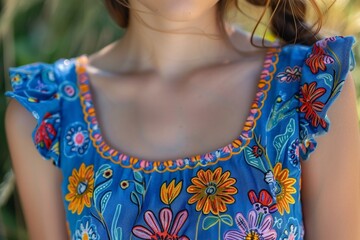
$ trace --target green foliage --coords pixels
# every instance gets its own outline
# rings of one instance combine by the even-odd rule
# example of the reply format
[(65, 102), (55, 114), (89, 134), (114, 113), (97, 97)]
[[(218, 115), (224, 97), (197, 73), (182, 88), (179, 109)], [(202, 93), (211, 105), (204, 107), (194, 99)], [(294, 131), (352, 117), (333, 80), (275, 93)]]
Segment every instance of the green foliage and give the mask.
[[(66, 0), (0, 0), (0, 57), (0, 163), (0, 183), (6, 180), (6, 184), (0, 185), (0, 238), (13, 239), (26, 239), (26, 231), (17, 195), (11, 187), (14, 181), (10, 174), (5, 178), (11, 167), (6, 142), (4, 128), (4, 116), (6, 104), (6, 100), (3, 94), (5, 90), (9, 88), (9, 80), (7, 74), (8, 67), (21, 65), (37, 61), (52, 62), (60, 58), (71, 58), (85, 53), (89, 54), (97, 50), (121, 36), (123, 32), (110, 19), (101, 0), (78, 0), (74, 1)], [(354, 79), (360, 79), (360, 72), (359, 67), (354, 73)], [(12, 193), (3, 206), (1, 204), (6, 197), (4, 192)], [(360, 81), (357, 81), (358, 95), (360, 92)], [(357, 45), (357, 57), (360, 57), (360, 49)], [(348, 0), (354, 3), (358, 0)], [(359, 30), (352, 34), (359, 34)], [(5, 186), (8, 191), (3, 191)], [(221, 219), (226, 223), (227, 219)], [(360, 104), (360, 95), (358, 99)]]

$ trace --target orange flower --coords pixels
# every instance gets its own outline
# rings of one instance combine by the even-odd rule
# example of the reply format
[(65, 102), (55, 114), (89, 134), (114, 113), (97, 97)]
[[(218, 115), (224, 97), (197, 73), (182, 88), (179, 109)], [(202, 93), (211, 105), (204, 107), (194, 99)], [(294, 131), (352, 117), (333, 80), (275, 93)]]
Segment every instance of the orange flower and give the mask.
[(175, 179), (173, 179), (167, 187), (166, 184), (167, 183), (163, 183), (161, 187), (161, 201), (165, 204), (170, 205), (177, 197), (181, 191), (182, 187), (182, 181), (180, 181), (175, 187)]
[(65, 197), (66, 200), (70, 202), (68, 208), (72, 213), (78, 212), (76, 213), (79, 215), (82, 213), (84, 206), (91, 207), (91, 199), (93, 195), (94, 185), (94, 176), (93, 165), (86, 167), (84, 163), (82, 163), (78, 171), (75, 169), (73, 169), (72, 174), (69, 178), (69, 182), (68, 187), (69, 193)]
[(214, 172), (209, 169), (205, 171), (202, 169), (197, 172), (197, 177), (192, 178), (191, 181), (194, 184), (187, 188), (187, 192), (194, 194), (188, 201), (189, 204), (197, 203), (196, 208), (197, 211), (201, 211), (205, 214), (207, 214), (211, 211), (214, 215), (218, 215), (221, 212), (225, 212), (227, 209), (226, 204), (231, 204), (235, 201), (232, 195), (237, 194), (237, 189), (233, 186), (236, 181), (234, 178), (230, 178), (230, 173), (231, 172), (227, 171), (222, 174), (222, 170), (219, 166)]
[(289, 178), (289, 170), (287, 169), (282, 169), (282, 165), (281, 163), (277, 163), (274, 168), (273, 172), (274, 176), (274, 178), (279, 185), (279, 190), (276, 194), (277, 205), (279, 213), (282, 215), (284, 214), (284, 209), (288, 214), (290, 211), (290, 204), (294, 204), (295, 202), (294, 198), (291, 195), (296, 193), (296, 189), (293, 186), (297, 180), (293, 178)]

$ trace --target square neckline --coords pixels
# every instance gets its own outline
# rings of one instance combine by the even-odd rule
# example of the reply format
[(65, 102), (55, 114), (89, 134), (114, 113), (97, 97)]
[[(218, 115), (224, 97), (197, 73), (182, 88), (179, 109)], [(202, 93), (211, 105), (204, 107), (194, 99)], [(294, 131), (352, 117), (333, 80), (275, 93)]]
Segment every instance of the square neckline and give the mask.
[(181, 170), (182, 169), (194, 168), (200, 165), (203, 166), (212, 165), (220, 161), (225, 161), (231, 158), (232, 154), (239, 154), (245, 146), (249, 144), (258, 119), (261, 115), (261, 109), (267, 97), (267, 93), (270, 88), (270, 84), (276, 71), (276, 67), (279, 60), (280, 47), (272, 47), (267, 50), (263, 60), (262, 69), (258, 78), (256, 92), (242, 128), (240, 135), (229, 143), (224, 146), (220, 147), (208, 152), (186, 157), (180, 157), (176, 159), (160, 161), (152, 161), (140, 158), (121, 152), (114, 148), (105, 141), (100, 127), (97, 118), (92, 96), (90, 82), (90, 77), (87, 70), (89, 59), (86, 54), (80, 56), (74, 59), (74, 63), (76, 75), (76, 82), (80, 91), (80, 101), (84, 116), (84, 120), (87, 124), (90, 138), (93, 145), (102, 158), (107, 159), (116, 164), (118, 164), (125, 168), (130, 168), (134, 170), (141, 170), (145, 172), (151, 172), (155, 171), (160, 172)]

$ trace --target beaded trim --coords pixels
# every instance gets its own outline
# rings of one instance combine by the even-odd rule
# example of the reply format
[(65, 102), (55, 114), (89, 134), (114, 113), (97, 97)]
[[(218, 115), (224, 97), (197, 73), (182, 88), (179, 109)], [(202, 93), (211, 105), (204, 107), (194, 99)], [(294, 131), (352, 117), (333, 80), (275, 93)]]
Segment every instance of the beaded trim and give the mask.
[(234, 155), (239, 154), (250, 142), (253, 136), (253, 131), (256, 126), (257, 121), (261, 115), (261, 110), (267, 97), (267, 94), (270, 89), (271, 85), (279, 58), (280, 48), (270, 48), (266, 54), (262, 70), (258, 84), (257, 92), (254, 99), (249, 113), (240, 136), (229, 144), (214, 151), (194, 156), (164, 161), (150, 161), (130, 156), (120, 152), (114, 149), (105, 142), (102, 136), (99, 125), (97, 120), (90, 90), (90, 86), (89, 77), (86, 70), (88, 59), (86, 55), (82, 55), (76, 59), (76, 66), (77, 80), (80, 91), (80, 98), (85, 120), (88, 125), (88, 127), (93, 145), (102, 158), (106, 159), (125, 168), (131, 168), (136, 171), (143, 171), (147, 173), (156, 171), (159, 172), (173, 172), (178, 170), (191, 169), (200, 166), (214, 165), (219, 161), (225, 161), (229, 159)]

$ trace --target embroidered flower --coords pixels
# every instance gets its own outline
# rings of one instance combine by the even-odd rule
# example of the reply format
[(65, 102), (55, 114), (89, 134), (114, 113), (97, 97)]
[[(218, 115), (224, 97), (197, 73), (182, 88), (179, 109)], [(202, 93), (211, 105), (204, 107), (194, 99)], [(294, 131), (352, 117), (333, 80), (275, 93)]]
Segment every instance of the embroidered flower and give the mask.
[(299, 132), (300, 137), (299, 150), (300, 148), (301, 157), (304, 159), (306, 159), (309, 154), (313, 151), (315, 150), (317, 144), (314, 138), (311, 138), (308, 133), (308, 131), (306, 127), (306, 124), (308, 125), (308, 123), (303, 124), (304, 123), (300, 123), (300, 134)]
[(92, 225), (91, 218), (89, 217), (83, 217), (81, 220), (77, 221), (77, 225), (76, 230), (74, 235), (73, 240), (96, 240), (100, 239), (95, 225), (93, 223)]
[(300, 81), (301, 77), (301, 67), (296, 66), (292, 68), (290, 67), (286, 67), (284, 72), (280, 72), (276, 77), (281, 82), (285, 82), (289, 83), (295, 81)]
[(103, 177), (107, 179), (111, 177), (112, 177), (113, 173), (113, 170), (109, 168), (110, 169), (105, 170), (103, 173)]
[(11, 77), (11, 81), (12, 85), (21, 85), (23, 83), (23, 79), (22, 79), (21, 75), (17, 74)]
[(188, 217), (188, 213), (187, 210), (183, 210), (177, 213), (173, 221), (173, 214), (170, 208), (164, 208), (160, 210), (159, 218), (160, 220), (160, 225), (153, 212), (149, 210), (145, 212), (144, 217), (145, 223), (151, 228), (149, 229), (143, 226), (136, 226), (132, 229), (132, 233), (137, 237), (141, 239), (156, 239), (179, 240), (186, 240), (190, 239), (186, 236), (178, 236), (178, 234)]
[(260, 146), (256, 145), (255, 145), (251, 147), (253, 156), (257, 158), (261, 157), (263, 154), (263, 150)]
[(273, 224), (273, 219), (271, 215), (266, 215), (264, 218), (262, 215), (258, 215), (255, 210), (251, 210), (248, 215), (248, 220), (246, 220), (244, 216), (240, 213), (236, 214), (235, 221), (237, 226), (240, 230), (231, 230), (226, 232), (224, 236), (224, 240), (276, 240), (277, 235), (276, 231), (272, 228)]
[(317, 114), (321, 112), (324, 106), (324, 103), (320, 101), (315, 101), (326, 93), (326, 89), (322, 87), (317, 88), (317, 82), (313, 82), (309, 84), (306, 83), (302, 86), (300, 91), (302, 96), (299, 99), (301, 103), (300, 110), (301, 112), (305, 113), (305, 119), (309, 121), (311, 120), (311, 125), (315, 127), (318, 127), (319, 123), (323, 128), (325, 128), (327, 124), (326, 124), (325, 120), (321, 118), (321, 117)]
[(215, 215), (217, 215), (221, 212), (225, 212), (227, 209), (226, 204), (231, 204), (235, 202), (233, 195), (237, 193), (237, 189), (233, 186), (236, 181), (234, 178), (230, 178), (230, 172), (228, 171), (222, 173), (222, 169), (219, 167), (213, 171), (209, 169), (205, 171), (202, 169), (197, 172), (197, 176), (192, 178), (191, 181), (193, 184), (186, 189), (188, 193), (194, 194), (188, 201), (189, 204), (193, 204), (196, 203), (196, 210), (201, 211), (205, 214), (211, 212)]
[(72, 101), (78, 98), (78, 90), (77, 85), (72, 82), (68, 81), (64, 81), (60, 84), (59, 88), (59, 92), (62, 98), (63, 98), (69, 101)]
[(175, 183), (175, 179), (173, 179), (167, 187), (166, 184), (167, 183), (163, 183), (161, 187), (161, 193), (160, 191), (161, 197), (161, 201), (165, 204), (170, 205), (177, 197), (180, 193), (182, 188), (182, 181), (180, 181), (176, 186)]
[(305, 63), (309, 66), (312, 73), (315, 74), (319, 72), (319, 70), (325, 71), (327, 69), (326, 65), (334, 63), (334, 60), (330, 55), (326, 54), (324, 48), (323, 48), (318, 44), (314, 44), (312, 51), (312, 52), (306, 60)]
[(125, 190), (126, 189), (129, 187), (129, 182), (126, 180), (124, 180), (120, 182), (120, 187)]
[(94, 185), (94, 176), (93, 165), (87, 166), (87, 168), (83, 162), (78, 170), (73, 169), (72, 174), (69, 178), (68, 190), (69, 192), (65, 197), (66, 201), (69, 201), (68, 209), (73, 213), (81, 214), (85, 206), (90, 208), (91, 204), (91, 199), (93, 195)]
[(296, 179), (292, 178), (289, 178), (289, 170), (287, 169), (282, 169), (282, 165), (281, 163), (277, 163), (274, 168), (273, 171), (274, 178), (276, 183), (274, 186), (273, 190), (276, 195), (276, 199), (278, 211), (282, 215), (284, 214), (284, 210), (288, 213), (290, 213), (290, 204), (294, 204), (296, 202), (295, 201), (292, 195), (296, 193), (296, 190), (293, 185), (296, 183)]
[(248, 194), (249, 199), (254, 208), (254, 210), (258, 213), (262, 213), (266, 215), (266, 214), (273, 213), (277, 211), (277, 205), (275, 204), (273, 204), (273, 199), (270, 193), (265, 190), (261, 190), (259, 194), (259, 196), (257, 196), (254, 190), (250, 190)]
[(299, 145), (300, 143), (298, 138), (294, 139), (291, 144), (288, 148), (288, 160), (290, 161), (291, 165), (295, 167), (299, 167), (300, 160), (299, 159)]
[(89, 134), (87, 130), (83, 124), (79, 123), (75, 123), (71, 126), (70, 126), (66, 132), (66, 136), (65, 137), (66, 141), (66, 145), (65, 150), (67, 154), (67, 155), (71, 156), (76, 155), (76, 154), (81, 156), (85, 154), (87, 151), (89, 147), (90, 143)]
[(288, 222), (280, 238), (280, 240), (297, 240), (299, 239), (301, 234), (300, 235), (301, 228), (299, 225), (298, 220), (291, 217), (288, 221)]
[(52, 144), (57, 133), (53, 122), (59, 122), (59, 119), (55, 118), (55, 121), (52, 115), (50, 113), (46, 113), (40, 125), (37, 129), (35, 133), (35, 144), (42, 148), (49, 150)]
[(328, 46), (328, 42), (332, 42), (336, 41), (337, 37), (333, 36), (331, 37), (325, 38), (316, 42), (316, 45), (322, 48), (326, 48)]

